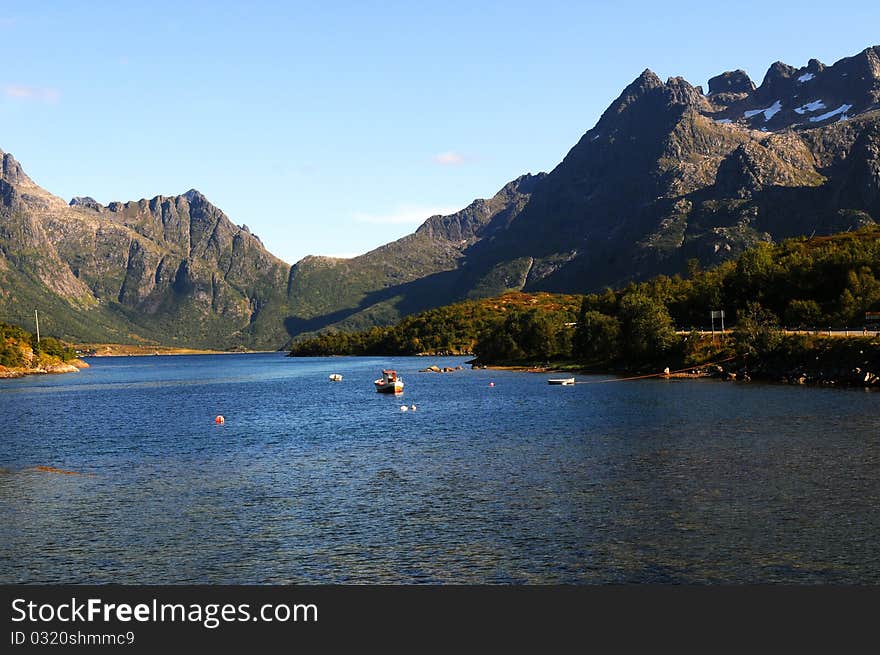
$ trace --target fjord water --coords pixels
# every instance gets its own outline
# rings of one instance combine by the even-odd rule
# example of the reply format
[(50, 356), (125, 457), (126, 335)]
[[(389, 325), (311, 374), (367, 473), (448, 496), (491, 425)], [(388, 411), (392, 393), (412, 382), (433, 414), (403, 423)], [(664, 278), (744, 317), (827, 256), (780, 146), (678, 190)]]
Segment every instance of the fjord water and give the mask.
[[(457, 365), (462, 359), (410, 358), (287, 358), (274, 354), (92, 358), (90, 368), (75, 374), (0, 381), (0, 521), (0, 583), (549, 583), (880, 582), (880, 437), (877, 395), (865, 391), (719, 382), (646, 380), (561, 387), (546, 385), (547, 374), (466, 369), (446, 374), (417, 373), (428, 364)], [(372, 382), (383, 367), (395, 367), (406, 380), (406, 393), (395, 398), (374, 393)], [(71, 475), (35, 470), (40, 465), (80, 473)], [(329, 373), (342, 373), (343, 382), (329, 382)]]

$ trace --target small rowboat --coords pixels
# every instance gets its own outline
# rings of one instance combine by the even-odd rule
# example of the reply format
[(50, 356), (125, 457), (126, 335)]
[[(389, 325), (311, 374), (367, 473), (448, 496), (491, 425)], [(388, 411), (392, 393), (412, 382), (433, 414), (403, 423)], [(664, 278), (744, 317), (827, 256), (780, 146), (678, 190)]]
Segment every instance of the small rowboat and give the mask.
[(574, 376), (569, 378), (561, 378), (549, 379), (547, 380), (548, 384), (553, 385), (575, 385), (575, 380)]

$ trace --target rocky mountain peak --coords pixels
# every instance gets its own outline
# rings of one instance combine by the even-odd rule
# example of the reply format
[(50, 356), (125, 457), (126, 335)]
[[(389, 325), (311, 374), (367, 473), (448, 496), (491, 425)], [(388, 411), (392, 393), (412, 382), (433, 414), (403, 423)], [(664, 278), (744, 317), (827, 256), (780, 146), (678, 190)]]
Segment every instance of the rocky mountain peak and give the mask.
[(824, 64), (818, 60), (813, 58), (808, 61), (806, 69), (809, 73), (817, 74), (822, 72), (827, 68)]
[(186, 199), (190, 204), (194, 204), (207, 203), (207, 198), (199, 191), (193, 188), (183, 193), (182, 197)]
[(870, 76), (875, 82), (880, 81), (880, 46), (877, 46), (867, 52), (866, 57), (869, 66)]
[(536, 184), (546, 177), (546, 173), (533, 174), (529, 173), (522, 175), (505, 185), (499, 193), (505, 193), (509, 195), (515, 193), (529, 194), (533, 191)]
[(758, 96), (762, 98), (766, 98), (778, 93), (781, 88), (797, 73), (797, 69), (781, 61), (777, 61), (771, 65), (764, 77), (763, 81), (756, 91)]
[(664, 86), (661, 80), (651, 69), (647, 68), (624, 90), (635, 87), (641, 89), (647, 89), (660, 87)]
[(635, 80), (625, 87), (619, 96), (608, 108), (603, 115), (603, 118), (623, 113), (626, 109), (653, 90), (663, 87), (663, 83), (657, 75), (649, 69), (645, 69)]
[(670, 77), (665, 84), (651, 69), (645, 69), (633, 82), (629, 84), (603, 114), (597, 126), (607, 131), (620, 128), (627, 129), (637, 128), (637, 124), (647, 121), (653, 124), (659, 121), (665, 122), (670, 115), (680, 114), (682, 109), (686, 107), (708, 110), (709, 106), (700, 88), (692, 85), (682, 77)]
[(880, 78), (880, 45), (867, 48), (854, 58), (855, 59), (866, 64), (867, 70), (874, 79)]
[(497, 229), (500, 225), (508, 223), (527, 201), (539, 182), (547, 176), (544, 172), (536, 175), (525, 174), (508, 183), (490, 199), (477, 199), (461, 211), (446, 216), (438, 215), (430, 217), (417, 229), (417, 233), (454, 242), (464, 245)]
[(702, 92), (699, 88), (695, 87), (682, 77), (670, 77), (664, 86), (665, 95), (668, 103), (672, 105), (681, 105), (693, 107), (697, 107), (702, 106), (705, 102)]
[(88, 196), (83, 197), (77, 196), (70, 200), (69, 205), (73, 207), (85, 207), (99, 212), (105, 208), (93, 198)]
[(0, 178), (10, 184), (17, 184), (30, 181), (24, 172), (20, 164), (11, 154), (0, 151), (0, 158), (2, 158), (2, 164), (0, 164)]
[(720, 93), (749, 93), (755, 90), (755, 84), (744, 70), (738, 69), (733, 71), (727, 71), (708, 80), (709, 95)]

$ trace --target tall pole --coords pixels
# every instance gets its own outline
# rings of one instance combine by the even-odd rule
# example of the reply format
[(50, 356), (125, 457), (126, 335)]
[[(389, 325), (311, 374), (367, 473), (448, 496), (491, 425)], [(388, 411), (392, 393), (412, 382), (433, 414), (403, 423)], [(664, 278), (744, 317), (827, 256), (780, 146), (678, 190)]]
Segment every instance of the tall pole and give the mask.
[(40, 339), (39, 321), (38, 316), (38, 310), (35, 309), (35, 321), (36, 329), (37, 345), (39, 345)]
[(711, 326), (712, 332), (712, 337), (713, 343), (715, 339), (714, 320), (715, 316), (714, 311), (710, 311)]

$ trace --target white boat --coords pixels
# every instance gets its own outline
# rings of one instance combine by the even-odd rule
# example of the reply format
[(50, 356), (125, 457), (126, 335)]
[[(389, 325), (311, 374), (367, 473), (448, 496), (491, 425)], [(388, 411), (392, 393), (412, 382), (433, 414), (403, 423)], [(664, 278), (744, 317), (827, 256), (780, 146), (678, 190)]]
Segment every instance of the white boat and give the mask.
[(575, 380), (574, 376), (569, 378), (556, 378), (547, 380), (548, 384), (553, 385), (575, 385)]
[(402, 393), (404, 385), (403, 381), (397, 374), (395, 370), (382, 370), (382, 378), (375, 380), (374, 382), (377, 392), (384, 393)]
[(336, 373), (329, 375), (329, 380), (338, 382), (338, 381), (342, 381), (343, 377), (341, 374), (334, 374)]

